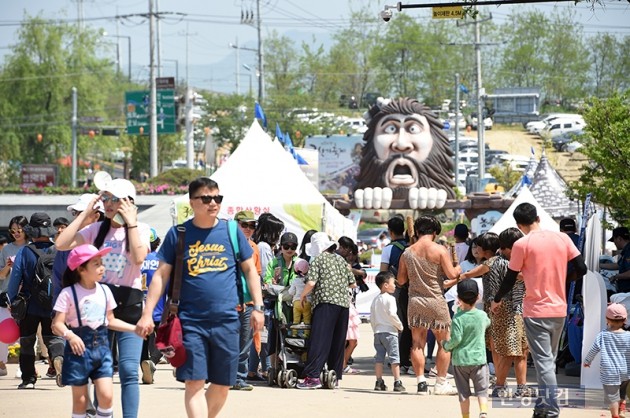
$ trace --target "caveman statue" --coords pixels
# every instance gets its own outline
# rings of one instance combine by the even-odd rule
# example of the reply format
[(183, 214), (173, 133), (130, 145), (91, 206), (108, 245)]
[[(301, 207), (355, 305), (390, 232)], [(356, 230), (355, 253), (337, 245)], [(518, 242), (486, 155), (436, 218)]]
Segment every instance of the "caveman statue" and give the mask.
[(356, 178), (358, 183), (354, 195), (355, 205), (359, 208), (389, 208), (392, 199), (408, 200), (410, 208), (430, 209), (443, 207), (447, 198), (455, 198), (453, 174), (453, 155), (447, 136), (442, 132), (443, 125), (429, 108), (414, 99), (404, 98), (389, 101), (381, 98), (364, 116), (368, 122), (368, 128), (363, 137), (364, 142), (360, 164), (360, 173)]

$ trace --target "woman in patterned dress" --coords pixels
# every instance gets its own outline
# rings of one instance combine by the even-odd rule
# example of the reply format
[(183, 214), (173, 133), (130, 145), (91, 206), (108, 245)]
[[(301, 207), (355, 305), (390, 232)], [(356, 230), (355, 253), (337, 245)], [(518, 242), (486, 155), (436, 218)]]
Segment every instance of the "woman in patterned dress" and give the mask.
[(414, 228), (417, 239), (416, 243), (408, 247), (401, 257), (397, 279), (399, 286), (409, 285), (408, 323), (412, 333), (412, 342), (411, 357), (414, 370), (418, 380), (418, 394), (429, 394), (424, 374), (425, 359), (424, 352), (428, 329), (432, 330), (438, 342), (437, 359), (436, 363), (437, 373), (434, 395), (450, 395), (458, 393), (446, 380), (447, 369), (450, 361), (450, 354), (443, 349), (442, 341), (449, 339), (451, 321), (446, 301), (443, 295), (445, 277), (456, 281), (461, 270), (459, 266), (454, 267), (447, 248), (434, 242), (435, 238), (441, 233), (441, 226), (435, 217), (428, 215), (423, 215), (414, 222)]
[[(504, 302), (496, 313), (491, 312), (490, 305), (496, 294), (507, 272), (511, 249), (514, 243), (523, 236), (522, 232), (516, 228), (508, 228), (499, 235), (487, 233), (479, 237), (478, 244), (487, 256), (487, 260), (477, 268), (461, 275), (459, 279), (465, 279), (475, 274), (483, 274), (484, 296), (484, 307), (491, 319), (491, 325), (489, 331), (493, 357), (496, 370), (496, 384), (492, 393), (492, 397), (508, 397), (509, 393), (506, 386), (506, 381), (510, 367), (514, 364), (517, 389), (513, 396), (520, 397), (529, 397), (534, 394), (532, 389), (526, 386), (527, 358), (527, 344), (522, 316), (523, 310), (522, 306), (525, 289), (523, 281), (519, 280), (504, 299)], [(501, 255), (490, 256), (500, 248)]]

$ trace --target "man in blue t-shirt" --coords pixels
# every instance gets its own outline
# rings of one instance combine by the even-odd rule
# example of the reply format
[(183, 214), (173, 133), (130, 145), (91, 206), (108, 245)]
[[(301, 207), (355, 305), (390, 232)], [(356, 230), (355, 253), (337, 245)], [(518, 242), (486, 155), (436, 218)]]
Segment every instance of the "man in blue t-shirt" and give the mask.
[[(182, 224), (186, 229), (184, 242), (183, 267), (178, 315), (181, 321), (183, 333), (183, 341), (187, 356), (184, 365), (176, 369), (176, 379), (185, 382), (185, 404), (187, 412), (196, 416), (218, 416), (227, 398), (229, 389), (236, 381), (239, 350), (239, 317), (236, 308), (239, 303), (237, 287), (237, 262), (246, 278), (248, 287), (254, 304), (251, 319), (253, 333), (262, 330), (264, 319), (260, 281), (252, 257), (252, 250), (243, 233), (237, 229), (240, 260), (236, 260), (229, 236), (227, 222), (218, 218), (223, 197), (216, 182), (206, 177), (200, 177), (189, 184), (189, 202), (194, 214), (193, 218)], [(160, 297), (165, 292), (176, 258), (177, 230), (174, 226), (169, 230), (158, 253), (159, 265), (153, 276), (142, 317), (136, 326), (136, 333), (144, 338), (154, 330), (152, 313)], [(203, 392), (206, 381), (211, 383), (204, 396)]]

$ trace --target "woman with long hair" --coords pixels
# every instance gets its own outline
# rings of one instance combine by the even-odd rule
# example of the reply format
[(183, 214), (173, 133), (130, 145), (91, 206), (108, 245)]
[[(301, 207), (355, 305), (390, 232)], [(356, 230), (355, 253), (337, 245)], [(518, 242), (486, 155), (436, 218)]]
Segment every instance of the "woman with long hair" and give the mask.
[[(257, 225), (252, 238), (259, 248), (262, 274), (266, 274), (268, 265), (275, 259), (274, 250), (278, 243), (285, 224), (271, 213), (264, 213), (259, 216)], [(267, 343), (262, 343), (260, 354), (258, 354), (253, 344), (250, 350), (247, 379), (252, 380), (267, 380), (267, 371), (271, 368), (271, 363), (268, 357)], [(273, 307), (268, 299), (264, 297), (263, 302), (265, 306), (265, 326), (269, 331), (271, 326), (270, 317), (270, 309)], [(258, 367), (260, 363), (262, 373), (258, 374)]]
[(432, 330), (438, 343), (437, 359), (436, 363), (437, 375), (433, 393), (437, 395), (454, 395), (458, 392), (446, 380), (447, 370), (450, 360), (450, 354), (444, 350), (442, 343), (449, 335), (451, 321), (446, 301), (443, 295), (445, 278), (452, 279), (457, 279), (461, 271), (460, 266), (454, 267), (448, 250), (445, 246), (435, 243), (435, 238), (441, 233), (441, 225), (435, 217), (430, 215), (423, 215), (414, 221), (414, 228), (417, 241), (408, 247), (406, 251), (401, 256), (397, 280), (399, 285), (409, 284), (408, 322), (412, 333), (412, 342), (411, 357), (414, 370), (418, 380), (418, 394), (424, 395), (428, 394), (428, 389), (424, 374), (425, 359), (424, 352), (428, 329)]
[[(20, 215), (12, 218), (9, 223), (10, 242), (3, 247), (0, 253), (0, 294), (7, 292), (9, 281), (11, 271), (15, 257), (20, 248), (27, 244), (27, 238), (23, 229), (28, 223), (27, 218)], [(8, 359), (8, 344), (0, 342), (0, 377), (7, 375), (6, 363)], [(0, 306), (0, 309), (5, 310), (9, 307)]]
[[(97, 248), (112, 248), (111, 252), (102, 258), (106, 270), (102, 282), (110, 287), (118, 305), (114, 313), (116, 317), (134, 325), (141, 317), (143, 300), (141, 267), (150, 250), (150, 226), (137, 221), (137, 208), (134, 204), (136, 190), (132, 183), (124, 179), (115, 179), (108, 183), (86, 208), (58, 237), (56, 245), (59, 250), (70, 250), (79, 245), (92, 244)], [(114, 331), (110, 333), (110, 344), (116, 339), (118, 350), (118, 364), (121, 386), (123, 418), (134, 418), (138, 416), (139, 400), (139, 366), (143, 340), (134, 333)], [(106, 218), (101, 222), (97, 222), (80, 229), (86, 217), (94, 216), (98, 202), (103, 202)]]
[(309, 257), (306, 253), (305, 247), (306, 249), (306, 244), (310, 243), (312, 235), (317, 232), (316, 230), (312, 229), (307, 231), (306, 231), (301, 241), (300, 247), (299, 250), (299, 258), (303, 259), (310, 262), (310, 255)]

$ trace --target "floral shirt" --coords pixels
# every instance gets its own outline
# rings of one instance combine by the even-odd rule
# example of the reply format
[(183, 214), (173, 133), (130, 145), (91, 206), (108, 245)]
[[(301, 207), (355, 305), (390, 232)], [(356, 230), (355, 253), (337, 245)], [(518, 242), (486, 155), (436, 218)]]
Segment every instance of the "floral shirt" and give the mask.
[(312, 295), (312, 310), (320, 303), (327, 303), (349, 308), (349, 285), (355, 283), (355, 279), (346, 261), (340, 255), (325, 252), (312, 259), (307, 276), (307, 281), (316, 283)]

